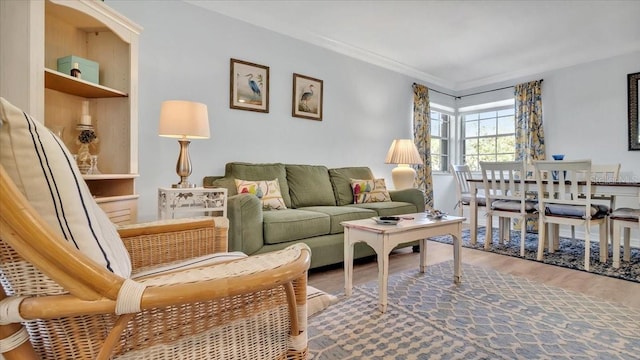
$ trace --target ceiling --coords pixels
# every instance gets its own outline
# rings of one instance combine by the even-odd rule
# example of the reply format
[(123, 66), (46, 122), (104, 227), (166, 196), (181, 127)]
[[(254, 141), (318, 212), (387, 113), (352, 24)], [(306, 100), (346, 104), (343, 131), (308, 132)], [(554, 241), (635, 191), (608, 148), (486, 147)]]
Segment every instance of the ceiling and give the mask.
[(237, 1), (185, 0), (185, 1), (219, 13), (397, 71), (450, 90), (459, 91), (592, 61), (640, 51), (640, 0), (608, 0), (599, 1), (577, 0), (542, 0), (392, 1), (301, 1)]

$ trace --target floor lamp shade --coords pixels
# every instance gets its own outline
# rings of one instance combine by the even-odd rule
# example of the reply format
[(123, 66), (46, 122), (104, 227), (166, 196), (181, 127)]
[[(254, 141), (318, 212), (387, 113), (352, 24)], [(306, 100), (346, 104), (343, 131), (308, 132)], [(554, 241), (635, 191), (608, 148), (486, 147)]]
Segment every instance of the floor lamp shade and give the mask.
[(416, 175), (416, 171), (409, 165), (414, 164), (422, 164), (422, 159), (412, 139), (394, 139), (390, 147), (385, 162), (391, 164), (398, 164), (398, 166), (392, 170), (392, 177), (394, 188), (399, 190), (414, 187), (414, 182)]
[(176, 167), (176, 172), (180, 178), (180, 182), (171, 186), (177, 188), (187, 188), (196, 186), (188, 181), (188, 177), (192, 171), (191, 163), (188, 148), (191, 139), (206, 139), (210, 137), (209, 123), (207, 105), (196, 102), (176, 100), (169, 101), (164, 101), (161, 106), (159, 130), (159, 136), (164, 137), (178, 138), (180, 146), (180, 151)]

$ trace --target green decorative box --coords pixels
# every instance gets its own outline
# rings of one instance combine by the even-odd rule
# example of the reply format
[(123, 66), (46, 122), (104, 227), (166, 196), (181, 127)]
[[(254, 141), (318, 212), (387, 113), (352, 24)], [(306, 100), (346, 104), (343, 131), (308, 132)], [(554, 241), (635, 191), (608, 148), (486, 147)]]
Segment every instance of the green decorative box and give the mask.
[(83, 80), (99, 84), (99, 65), (97, 62), (86, 59), (76, 56), (71, 55), (57, 59), (57, 71), (58, 71), (67, 75), (71, 75), (71, 70), (75, 64), (73, 63), (78, 63), (78, 67), (81, 73), (79, 78)]

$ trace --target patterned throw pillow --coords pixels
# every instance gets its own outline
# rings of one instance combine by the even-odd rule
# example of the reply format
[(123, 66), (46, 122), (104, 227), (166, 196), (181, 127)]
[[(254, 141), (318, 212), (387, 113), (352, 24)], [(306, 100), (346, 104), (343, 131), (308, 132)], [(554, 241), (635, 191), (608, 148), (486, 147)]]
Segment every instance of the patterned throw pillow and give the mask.
[(379, 202), (383, 202), (392, 201), (386, 187), (384, 179), (367, 180), (355, 179), (351, 179), (351, 185), (353, 192), (355, 204)]
[(235, 179), (235, 182), (238, 194), (247, 193), (255, 195), (260, 199), (265, 210), (279, 210), (287, 208), (284, 201), (281, 193), (278, 178), (268, 181), (252, 181)]
[(41, 123), (35, 120), (3, 98), (0, 98), (0, 162), (12, 180), (35, 209), (50, 226), (55, 231), (81, 252), (113, 273), (128, 278), (131, 273), (131, 263), (128, 253), (117, 232), (114, 225), (94, 200), (72, 156), (61, 141)]

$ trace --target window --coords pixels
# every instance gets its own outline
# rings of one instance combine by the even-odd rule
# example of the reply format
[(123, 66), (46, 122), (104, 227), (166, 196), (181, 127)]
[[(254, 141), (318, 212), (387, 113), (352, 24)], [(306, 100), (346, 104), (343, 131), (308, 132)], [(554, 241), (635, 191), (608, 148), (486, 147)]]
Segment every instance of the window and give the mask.
[(448, 171), (449, 157), (450, 120), (454, 110), (437, 104), (431, 103), (430, 122), (430, 133), (431, 141), (430, 145), (431, 155), (431, 163), (432, 171), (444, 172)]
[(515, 161), (515, 112), (512, 99), (499, 102), (486, 104), (460, 109), (461, 114), (463, 157), (465, 162), (472, 171), (480, 171), (479, 161)]

